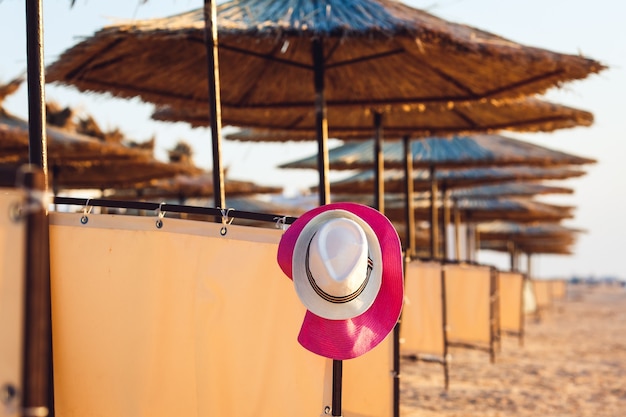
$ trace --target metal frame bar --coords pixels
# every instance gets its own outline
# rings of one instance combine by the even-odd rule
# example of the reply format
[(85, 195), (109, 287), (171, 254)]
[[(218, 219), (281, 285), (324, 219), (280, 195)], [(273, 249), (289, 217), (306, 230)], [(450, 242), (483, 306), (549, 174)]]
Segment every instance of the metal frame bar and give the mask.
[[(223, 213), (221, 208), (213, 208), (162, 203), (101, 199), (96, 199), (65, 197), (56, 196), (53, 201), (54, 204), (59, 204), (113, 208), (135, 209), (140, 210), (154, 211), (159, 210), (167, 212), (204, 215), (221, 217)], [(228, 213), (228, 217), (252, 220), (271, 222), (275, 223), (280, 220), (286, 224), (291, 224), (298, 218), (294, 217), (277, 214), (260, 213), (238, 210), (233, 210)]]

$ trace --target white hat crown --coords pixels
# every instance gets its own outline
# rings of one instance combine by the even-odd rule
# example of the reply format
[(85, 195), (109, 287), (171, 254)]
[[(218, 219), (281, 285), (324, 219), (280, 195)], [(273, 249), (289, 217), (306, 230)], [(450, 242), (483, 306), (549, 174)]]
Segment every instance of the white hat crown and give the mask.
[(351, 219), (343, 218), (337, 218), (328, 221), (322, 225), (312, 237), (308, 250), (308, 268), (315, 285), (324, 293), (332, 297), (343, 298), (356, 293), (363, 286), (368, 274), (368, 245), (365, 233), (361, 227)]

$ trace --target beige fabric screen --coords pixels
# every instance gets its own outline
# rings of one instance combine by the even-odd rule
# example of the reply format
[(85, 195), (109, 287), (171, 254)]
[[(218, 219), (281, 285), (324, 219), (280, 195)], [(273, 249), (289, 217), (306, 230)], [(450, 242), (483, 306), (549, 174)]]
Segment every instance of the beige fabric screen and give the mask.
[(401, 349), (403, 353), (434, 355), (441, 357), (444, 355), (443, 308), (441, 285), (441, 264), (434, 262), (424, 262), (414, 261), (407, 264), (405, 275), (405, 299), (401, 319)]
[(533, 284), (533, 280), (529, 279), (525, 279), (523, 286), (523, 298), (524, 314), (531, 314), (537, 312), (537, 307), (536, 298), (534, 292)]
[(547, 280), (532, 280), (533, 290), (535, 296), (535, 300), (537, 309), (544, 309), (550, 306), (552, 300), (551, 291), (551, 282)]
[[(155, 218), (123, 216), (91, 215), (86, 225), (79, 223), (80, 215), (55, 213), (51, 217), (51, 264), (53, 303), (53, 335), (57, 414), (66, 417), (97, 415), (102, 417), (139, 416), (154, 417), (175, 415), (249, 417), (285, 415), (321, 415), (325, 405), (331, 404), (330, 381), (331, 361), (308, 352), (298, 344), (296, 339), (304, 313), (290, 280), (283, 275), (275, 260), (280, 231), (231, 225), (223, 238), (218, 232), (222, 225), (165, 218), (162, 229), (155, 228)], [(364, 357), (344, 362), (343, 414), (347, 416), (388, 416), (392, 409), (392, 339), (388, 339)]]
[(510, 272), (498, 271), (498, 278), (499, 302), (499, 314), (500, 330), (504, 332), (519, 333), (522, 331), (523, 305), (522, 307), (523, 293), (522, 295), (524, 279), (523, 274), (514, 272)]
[(491, 317), (491, 268), (471, 265), (444, 265), (445, 281), (446, 307), (447, 337), (449, 344), (459, 343), (466, 344), (477, 344), (490, 346), (492, 340)]
[(553, 300), (561, 300), (565, 298), (567, 290), (567, 282), (561, 279), (557, 279), (552, 281), (551, 288), (551, 295)]
[[(0, 386), (11, 384), (19, 389), (21, 382), (21, 371), (23, 323), (23, 293), (25, 258), (25, 222), (21, 220), (12, 220), (10, 211), (24, 202), (24, 195), (21, 191), (9, 189), (0, 189)], [(10, 404), (0, 401), (0, 417), (17, 416), (18, 412), (17, 403)]]

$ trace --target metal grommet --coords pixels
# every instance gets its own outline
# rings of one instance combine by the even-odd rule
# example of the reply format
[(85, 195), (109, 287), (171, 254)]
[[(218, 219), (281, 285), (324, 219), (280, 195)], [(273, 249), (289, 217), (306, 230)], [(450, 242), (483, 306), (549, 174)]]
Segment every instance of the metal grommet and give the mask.
[(8, 406), (17, 399), (18, 395), (18, 390), (16, 386), (10, 383), (5, 383), (0, 389), (0, 403)]
[(87, 224), (89, 219), (87, 215), (83, 214), (83, 216), (81, 216), (80, 221), (81, 224)]
[(157, 219), (155, 223), (156, 223), (156, 227), (160, 229), (161, 228), (163, 227), (163, 222), (160, 218), (158, 219)]
[(330, 415), (332, 410), (330, 406), (325, 406), (324, 410), (324, 414), (326, 415)]
[(16, 203), (11, 204), (10, 208), (9, 209), (9, 217), (12, 222), (17, 222), (21, 220), (22, 218), (22, 209), (20, 204), (16, 202)]
[(220, 230), (220, 234), (221, 236), (225, 236), (227, 233), (227, 227), (223, 226), (222, 226)]

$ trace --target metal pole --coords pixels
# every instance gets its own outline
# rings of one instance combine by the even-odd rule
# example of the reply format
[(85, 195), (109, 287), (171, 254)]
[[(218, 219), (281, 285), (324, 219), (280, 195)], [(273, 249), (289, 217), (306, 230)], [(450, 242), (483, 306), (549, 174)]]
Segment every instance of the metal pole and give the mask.
[[(319, 183), (319, 202), (320, 206), (330, 203), (330, 187), (328, 175), (329, 168), (328, 147), (328, 130), (327, 109), (324, 92), (324, 61), (323, 42), (319, 39), (314, 39), (312, 45), (312, 55), (314, 70), (315, 103), (316, 125), (316, 135), (318, 143), (318, 161)], [(332, 391), (332, 416), (341, 416), (342, 412), (342, 374), (343, 364), (341, 360), (333, 360)]]
[(405, 192), (406, 202), (405, 221), (406, 229), (405, 256), (410, 258), (415, 252), (415, 223), (414, 200), (413, 167), (413, 156), (411, 148), (411, 141), (409, 136), (403, 136), (403, 148), (405, 156)]
[(448, 190), (445, 183), (442, 186), (442, 190), (441, 194), (443, 211), (443, 223), (441, 236), (443, 249), (443, 259), (448, 259), (449, 257), (448, 243), (449, 243), (448, 235), (448, 231), (450, 223), (451, 217), (451, 212), (450, 208), (449, 203), (450, 190)]
[(454, 225), (455, 225), (454, 229), (455, 237), (455, 260), (459, 261), (461, 260), (460, 249), (460, 233), (461, 219), (460, 210), (457, 204), (456, 199), (453, 199)]
[(213, 169), (214, 207), (225, 208), (224, 173), (221, 161), (221, 141), (222, 137), (221, 130), (221, 105), (217, 30), (216, 3), (212, 0), (204, 0), (204, 9), (205, 31), (204, 33), (207, 56), (207, 67), (209, 102), (209, 112), (211, 125)]
[(430, 179), (431, 183), (430, 204), (431, 223), (430, 226), (430, 257), (434, 259), (438, 259), (439, 255), (438, 246), (439, 248), (438, 214), (437, 199), (438, 189), (436, 180), (435, 175), (435, 167), (430, 165)]
[(328, 130), (327, 109), (324, 92), (324, 76), (325, 78), (323, 44), (320, 39), (314, 39), (312, 43), (312, 56), (314, 68), (314, 78), (315, 96), (316, 136), (318, 144), (318, 162), (319, 184), (319, 206), (330, 203), (330, 187), (328, 175), (329, 168), (328, 151)]
[(48, 190), (48, 172), (46, 126), (45, 99), (45, 83), (43, 55), (43, 17), (42, 0), (26, 0), (27, 46), (27, 76), (28, 98), (29, 138), (29, 159), (30, 163), (42, 169), (44, 177), (44, 190)]
[(31, 164), (27, 171), (23, 172), (22, 185), (29, 191), (27, 205), (37, 208), (26, 213), (26, 257), (27, 261), (25, 270), (23, 352), (22, 374), (21, 415), (46, 417), (54, 415), (54, 408), (52, 352), (52, 334), (49, 259), (49, 238), (48, 219), (43, 197), (48, 189), (48, 173), (45, 98), (45, 78), (43, 54), (43, 13), (42, 0), (26, 0), (27, 75), (29, 128), (29, 160)]
[(374, 112), (375, 141), (374, 144), (375, 174), (374, 190), (375, 194), (374, 199), (375, 203), (375, 207), (379, 212), (384, 213), (384, 165), (383, 142), (382, 114), (378, 112)]
[(42, 197), (45, 191), (45, 176), (41, 168), (30, 165), (28, 171), (24, 172), (22, 183), (27, 192), (26, 233), (26, 259), (24, 305), (23, 359), (22, 368), (22, 406), (21, 415), (25, 417), (46, 417), (54, 415), (54, 402), (52, 378), (52, 336), (49, 258), (49, 240), (48, 217), (44, 206)]
[(444, 387), (446, 391), (449, 389), (449, 373), (448, 350), (448, 335), (447, 331), (448, 325), (447, 321), (446, 282), (446, 275), (445, 266), (442, 262), (441, 266), (440, 281), (441, 291), (442, 313), (442, 321), (443, 343), (443, 353), (444, 381)]
[(342, 416), (342, 367), (343, 364), (341, 360), (333, 360), (332, 390), (332, 416)]

